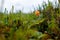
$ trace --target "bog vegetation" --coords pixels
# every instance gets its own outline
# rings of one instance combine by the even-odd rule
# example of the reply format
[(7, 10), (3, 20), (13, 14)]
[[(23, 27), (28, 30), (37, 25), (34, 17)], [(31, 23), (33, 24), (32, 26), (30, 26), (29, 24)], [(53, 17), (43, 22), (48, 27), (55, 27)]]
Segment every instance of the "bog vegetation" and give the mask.
[(30, 13), (26, 14), (21, 11), (14, 13), (12, 8), (12, 10), (13, 11), (8, 14), (5, 8), (5, 12), (4, 13), (0, 12), (0, 40), (60, 40), (60, 9), (59, 5), (60, 7), (59, 3), (57, 4), (56, 2), (54, 7), (52, 3), (48, 1), (48, 4), (44, 3), (43, 7), (43, 11), (40, 6), (38, 6), (38, 10), (35, 11)]

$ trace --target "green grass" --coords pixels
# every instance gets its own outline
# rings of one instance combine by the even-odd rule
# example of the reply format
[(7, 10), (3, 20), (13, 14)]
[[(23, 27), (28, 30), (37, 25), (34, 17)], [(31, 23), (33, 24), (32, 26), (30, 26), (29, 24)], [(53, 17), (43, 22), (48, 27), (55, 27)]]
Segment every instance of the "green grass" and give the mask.
[[(30, 13), (26, 14), (21, 11), (16, 13), (10, 12), (8, 15), (6, 12), (2, 13), (0, 13), (0, 33), (1, 37), (0, 35), (0, 40), (45, 40), (49, 39), (53, 40), (51, 39), (55, 40), (59, 40), (60, 36), (60, 8), (59, 7), (55, 8), (54, 9), (54, 5), (53, 7), (51, 2), (50, 1), (47, 5), (43, 5), (44, 10), (43, 8), (43, 10), (39, 9), (37, 10), (40, 10), (40, 16), (37, 17), (35, 14), (35, 12)], [(40, 6), (37, 7), (40, 8)], [(58, 5), (58, 4), (57, 3), (57, 5)], [(56, 39), (56, 37), (57, 37), (57, 38)]]

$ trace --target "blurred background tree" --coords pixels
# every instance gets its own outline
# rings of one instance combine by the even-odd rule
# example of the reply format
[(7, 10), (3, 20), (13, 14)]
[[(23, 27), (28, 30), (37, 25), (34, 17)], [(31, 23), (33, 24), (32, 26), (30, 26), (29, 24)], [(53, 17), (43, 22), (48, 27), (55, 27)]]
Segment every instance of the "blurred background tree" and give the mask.
[(60, 0), (57, 1), (60, 3)]

